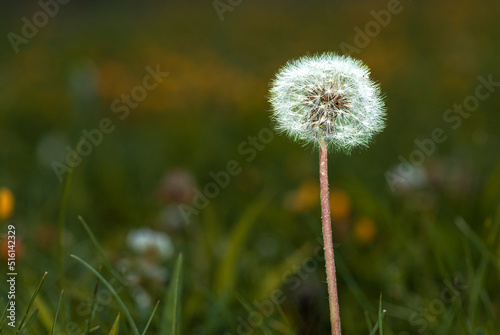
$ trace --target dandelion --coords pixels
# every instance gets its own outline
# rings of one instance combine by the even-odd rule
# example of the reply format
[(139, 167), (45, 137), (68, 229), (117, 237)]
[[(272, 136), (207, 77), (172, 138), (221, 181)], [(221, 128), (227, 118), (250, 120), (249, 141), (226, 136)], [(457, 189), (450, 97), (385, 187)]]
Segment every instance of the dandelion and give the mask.
[(344, 56), (337, 56), (331, 52), (311, 57), (304, 57), (288, 63), (277, 73), (270, 90), (270, 101), (277, 130), (282, 132), (303, 143), (310, 143), (319, 148), (320, 164), (320, 193), (322, 216), (322, 223), (332, 334), (337, 335), (341, 334), (331, 222), (328, 183), (327, 153), (329, 148), (350, 153), (354, 147), (367, 147), (373, 136), (382, 131), (385, 125), (385, 108), (381, 93), (377, 84), (369, 78), (369, 68), (360, 61)]
[(369, 77), (369, 69), (360, 61), (344, 56), (338, 56), (332, 53), (327, 53), (311, 57), (304, 57), (288, 63), (277, 73), (270, 92), (270, 99), (273, 109), (273, 116), (277, 129), (304, 143), (312, 143), (318, 146), (325, 145), (332, 148), (350, 153), (355, 146), (367, 147), (373, 136), (384, 128), (385, 110), (379, 87)]

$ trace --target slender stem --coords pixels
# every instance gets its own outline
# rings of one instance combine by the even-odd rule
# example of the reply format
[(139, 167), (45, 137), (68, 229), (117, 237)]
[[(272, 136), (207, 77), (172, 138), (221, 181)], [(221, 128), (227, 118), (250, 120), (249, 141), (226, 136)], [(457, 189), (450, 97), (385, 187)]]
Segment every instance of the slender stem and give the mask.
[(322, 218), (322, 224), (324, 244), (325, 261), (329, 299), (331, 325), (332, 329), (332, 335), (341, 335), (340, 318), (339, 312), (338, 297), (334, 256), (332, 230), (330, 213), (328, 178), (327, 150), (326, 145), (320, 145), (320, 189)]

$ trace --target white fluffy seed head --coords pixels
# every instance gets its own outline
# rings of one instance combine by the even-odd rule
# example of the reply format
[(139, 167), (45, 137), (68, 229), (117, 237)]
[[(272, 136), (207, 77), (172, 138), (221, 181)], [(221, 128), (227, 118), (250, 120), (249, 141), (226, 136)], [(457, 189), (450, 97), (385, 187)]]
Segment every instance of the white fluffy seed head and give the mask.
[(325, 53), (320, 55), (308, 56), (289, 62), (277, 73), (270, 89), (270, 99), (277, 130), (285, 133), (295, 139), (304, 143), (312, 143), (318, 146), (325, 144), (330, 148), (348, 153), (356, 146), (367, 147), (372, 137), (383, 130), (385, 126), (385, 108), (379, 87), (376, 83), (369, 78), (369, 68), (360, 61), (346, 56), (339, 56), (333, 53)]

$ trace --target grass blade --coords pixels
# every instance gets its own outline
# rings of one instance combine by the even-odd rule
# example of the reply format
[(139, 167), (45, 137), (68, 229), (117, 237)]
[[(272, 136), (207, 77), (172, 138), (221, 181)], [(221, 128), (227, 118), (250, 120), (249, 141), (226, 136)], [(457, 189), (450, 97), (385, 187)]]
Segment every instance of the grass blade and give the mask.
[(118, 334), (119, 326), (120, 313), (118, 313), (117, 317), (108, 335), (116, 335)]
[(475, 272), (476, 273), (472, 280), (471, 286), (471, 290), (468, 309), (469, 313), (469, 322), (474, 326), (474, 322), (481, 292), (483, 288), (483, 283), (486, 276), (487, 268), (489, 261), (487, 255), (483, 254), (479, 265)]
[(365, 321), (367, 325), (367, 327), (369, 330), (374, 328), (374, 327), (370, 318), (369, 312), (365, 310), (364, 312), (365, 320)]
[(160, 302), (159, 300), (158, 300), (155, 306), (147, 323), (143, 331), (142, 335), (145, 335), (155, 314)]
[(447, 309), (444, 316), (442, 320), (440, 321), (439, 326), (436, 330), (436, 334), (451, 334), (453, 333), (452, 326), (453, 326), (460, 303), (455, 301), (451, 308)]
[(84, 219), (80, 216), (78, 216), (79, 221), (81, 222), (83, 226), (90, 238), (97, 250), (103, 260), (105, 265), (110, 272), (119, 282), (125, 286), (127, 285), (120, 275), (116, 272), (107, 258), (106, 255), (89, 226)]
[(372, 330), (369, 334), (370, 335), (375, 335), (377, 330), (378, 330), (379, 322), (377, 321)]
[(166, 307), (162, 316), (162, 325), (160, 335), (176, 335), (180, 334), (180, 302), (182, 290), (182, 268), (183, 258), (181, 253), (178, 257), (176, 265), (174, 271), (171, 283), (167, 293), (167, 303)]
[(98, 278), (117, 300), (124, 312), (126, 317), (129, 322), (134, 334), (139, 335), (138, 329), (134, 322), (130, 313), (126, 307), (122, 300), (118, 294), (105, 278), (90, 265), (79, 257), (75, 255), (69, 255), (73, 258), (89, 269)]
[(229, 244), (225, 252), (226, 256), (222, 261), (217, 272), (216, 277), (217, 278), (215, 292), (225, 298), (227, 292), (232, 292), (236, 279), (236, 273), (237, 265), (240, 260), (240, 254), (242, 249), (257, 218), (269, 202), (269, 197), (264, 197), (248, 207), (236, 224), (228, 238)]
[(379, 330), (379, 334), (382, 335), (383, 335), (383, 319), (385, 315), (386, 311), (384, 310), (382, 310), (382, 294), (380, 295), (379, 304), (378, 315), (378, 319), (372, 330), (369, 335), (375, 335), (377, 330)]
[(45, 279), (47, 275), (47, 272), (45, 272), (38, 286), (29, 303), (25, 313), (22, 319), (16, 332), (16, 334), (19, 334), (22, 329), (24, 324), (35, 299), (38, 294)]
[(11, 297), (7, 302), (7, 303), (2, 314), (0, 318), (0, 333), (1, 335), (1, 331), (6, 319), (7, 310), (10, 304), (10, 303), (13, 299), (13, 297)]
[(480, 251), (487, 256), (490, 261), (496, 266), (497, 270), (500, 270), (500, 260), (490, 251), (486, 245), (481, 239), (470, 227), (463, 218), (459, 217), (455, 221), (455, 223), (469, 241)]
[(379, 330), (379, 334), (382, 335), (383, 335), (383, 319), (385, 311), (386, 310), (382, 310), (382, 292), (380, 295), (379, 303), (378, 316)]
[(38, 310), (37, 308), (30, 318), (27, 324), (25, 331), (23, 333), (27, 335), (32, 325), (38, 314)]
[(91, 311), (88, 318), (86, 327), (84, 335), (85, 334), (86, 335), (90, 334), (90, 330), (91, 324), (95, 316), (95, 314), (97, 310), (97, 296), (98, 286), (98, 281), (97, 281), (95, 286), (93, 298), (91, 305)]
[(58, 315), (62, 300), (64, 292), (64, 290), (61, 290), (61, 291), (58, 303), (55, 314), (54, 321), (51, 333), (51, 335), (54, 335), (55, 333), (56, 326), (57, 320)]

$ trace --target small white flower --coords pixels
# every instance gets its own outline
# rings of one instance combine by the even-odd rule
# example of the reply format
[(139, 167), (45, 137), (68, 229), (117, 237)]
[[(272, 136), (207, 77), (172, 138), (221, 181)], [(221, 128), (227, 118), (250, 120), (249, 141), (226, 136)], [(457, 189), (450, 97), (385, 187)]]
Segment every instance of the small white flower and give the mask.
[(311, 57), (304, 57), (286, 64), (276, 75), (270, 91), (270, 99), (277, 130), (284, 132), (295, 139), (306, 143), (311, 142), (318, 146), (323, 145), (349, 153), (356, 146), (366, 147), (373, 136), (383, 130), (385, 126), (385, 107), (378, 85), (369, 78), (369, 68), (360, 61), (331, 53), (325, 53)]
[(155, 252), (163, 260), (170, 258), (173, 255), (174, 249), (171, 239), (167, 234), (159, 231), (154, 231), (148, 228), (139, 228), (141, 229), (132, 230), (127, 236), (127, 243), (130, 248), (134, 251), (139, 254), (144, 255), (151, 252)]

